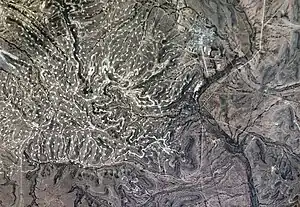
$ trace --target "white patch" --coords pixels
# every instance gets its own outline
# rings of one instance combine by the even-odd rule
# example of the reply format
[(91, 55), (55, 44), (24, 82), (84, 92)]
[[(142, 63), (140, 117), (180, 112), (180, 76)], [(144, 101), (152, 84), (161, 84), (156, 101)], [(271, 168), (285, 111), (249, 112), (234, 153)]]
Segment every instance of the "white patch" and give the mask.
[(201, 81), (195, 86), (194, 91), (195, 94), (198, 90), (199, 92), (199, 90), (203, 84), (203, 82)]
[(0, 50), (0, 56), (4, 58), (5, 59), (3, 55), (1, 54), (4, 54), (10, 57), (11, 59), (18, 60), (19, 58), (12, 54), (6, 51), (2, 50)]
[(14, 60), (18, 60), (18, 57), (15, 56), (3, 50), (0, 50), (0, 68), (7, 69), (14, 68), (15, 70), (15, 66), (9, 63), (3, 54), (4, 54), (10, 57), (10, 58)]

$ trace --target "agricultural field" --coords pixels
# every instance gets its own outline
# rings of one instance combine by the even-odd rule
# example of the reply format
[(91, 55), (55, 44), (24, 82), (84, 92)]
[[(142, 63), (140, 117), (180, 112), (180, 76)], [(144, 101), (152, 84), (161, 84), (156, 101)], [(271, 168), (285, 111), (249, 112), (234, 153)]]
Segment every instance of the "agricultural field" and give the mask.
[(300, 207), (300, 0), (0, 0), (0, 207)]

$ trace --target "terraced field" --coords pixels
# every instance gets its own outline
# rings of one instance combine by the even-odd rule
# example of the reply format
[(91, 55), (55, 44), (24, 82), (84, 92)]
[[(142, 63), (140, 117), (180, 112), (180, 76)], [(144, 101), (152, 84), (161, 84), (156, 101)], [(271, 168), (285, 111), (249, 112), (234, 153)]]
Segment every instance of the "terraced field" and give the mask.
[(299, 104), (300, 16), (298, 0), (113, 0), (0, 0), (0, 207), (72, 207), (180, 207), (300, 207), (300, 149)]

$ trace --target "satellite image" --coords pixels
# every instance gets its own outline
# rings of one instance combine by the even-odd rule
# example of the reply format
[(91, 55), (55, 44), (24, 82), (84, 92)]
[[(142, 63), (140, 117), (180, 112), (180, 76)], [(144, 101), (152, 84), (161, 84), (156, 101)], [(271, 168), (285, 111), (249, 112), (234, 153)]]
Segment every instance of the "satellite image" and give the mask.
[(0, 0), (0, 207), (300, 207), (300, 0)]

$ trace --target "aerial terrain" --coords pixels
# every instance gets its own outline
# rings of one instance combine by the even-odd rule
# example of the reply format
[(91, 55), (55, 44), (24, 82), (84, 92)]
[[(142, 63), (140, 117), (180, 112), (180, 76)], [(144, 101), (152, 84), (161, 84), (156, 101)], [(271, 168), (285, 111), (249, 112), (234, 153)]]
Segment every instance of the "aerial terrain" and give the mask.
[(0, 0), (0, 207), (300, 207), (300, 0)]

